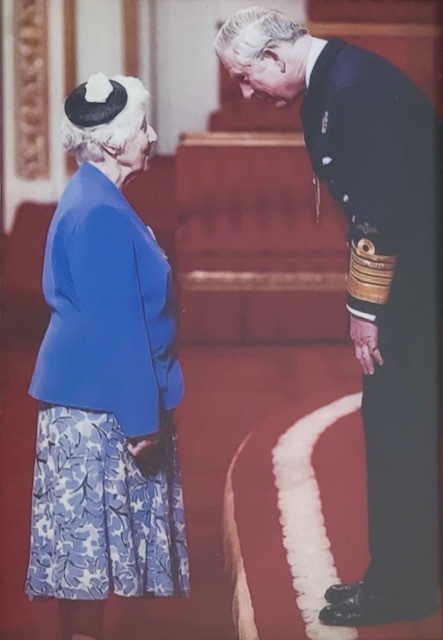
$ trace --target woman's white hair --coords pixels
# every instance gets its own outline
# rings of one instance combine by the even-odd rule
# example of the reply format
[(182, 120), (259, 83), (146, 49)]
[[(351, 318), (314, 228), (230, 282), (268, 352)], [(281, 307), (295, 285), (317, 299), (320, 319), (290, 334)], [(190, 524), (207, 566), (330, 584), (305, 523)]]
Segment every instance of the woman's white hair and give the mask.
[(110, 78), (123, 85), (127, 92), (128, 100), (122, 111), (110, 122), (91, 127), (83, 127), (72, 124), (65, 114), (64, 115), (61, 126), (61, 138), (64, 149), (75, 157), (79, 164), (89, 161), (102, 162), (105, 156), (104, 146), (114, 151), (117, 156), (124, 151), (128, 142), (138, 131), (142, 126), (143, 120), (148, 117), (149, 93), (140, 80), (132, 76), (115, 75)]
[(224, 23), (218, 32), (214, 43), (217, 55), (222, 57), (227, 48), (231, 46), (240, 63), (244, 64), (255, 58), (260, 58), (265, 49), (274, 47), (280, 42), (293, 42), (309, 32), (278, 10), (266, 9), (259, 7), (251, 7), (236, 12)]

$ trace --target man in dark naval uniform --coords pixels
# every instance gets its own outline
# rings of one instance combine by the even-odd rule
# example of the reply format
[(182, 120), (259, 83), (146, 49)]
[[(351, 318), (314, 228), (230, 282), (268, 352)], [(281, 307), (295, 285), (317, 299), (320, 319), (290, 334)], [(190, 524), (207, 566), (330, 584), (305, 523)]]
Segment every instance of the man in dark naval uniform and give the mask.
[(326, 605), (319, 614), (324, 624), (350, 626), (423, 618), (438, 609), (439, 572), (436, 253), (439, 124), (433, 108), (422, 92), (400, 71), (383, 58), (335, 38), (329, 41), (311, 37), (308, 32), (278, 11), (254, 8), (237, 12), (221, 27), (215, 42), (217, 54), (232, 77), (237, 77), (245, 98), (259, 97), (273, 101), (280, 108), (291, 104), (303, 93), (302, 118), (307, 149), (317, 178), (324, 181), (349, 221), (350, 261), (347, 304), (356, 355), (365, 373), (362, 407), (366, 441), (370, 550), (371, 562), (361, 582), (349, 585), (332, 585), (325, 593)]

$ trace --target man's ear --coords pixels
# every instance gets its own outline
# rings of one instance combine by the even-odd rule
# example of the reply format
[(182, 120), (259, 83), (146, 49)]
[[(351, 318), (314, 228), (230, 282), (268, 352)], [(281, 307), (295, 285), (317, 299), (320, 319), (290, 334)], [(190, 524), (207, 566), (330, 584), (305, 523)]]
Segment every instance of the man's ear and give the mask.
[(278, 66), (281, 72), (284, 73), (286, 69), (286, 65), (284, 61), (275, 49), (267, 48), (263, 50), (263, 57), (272, 59)]

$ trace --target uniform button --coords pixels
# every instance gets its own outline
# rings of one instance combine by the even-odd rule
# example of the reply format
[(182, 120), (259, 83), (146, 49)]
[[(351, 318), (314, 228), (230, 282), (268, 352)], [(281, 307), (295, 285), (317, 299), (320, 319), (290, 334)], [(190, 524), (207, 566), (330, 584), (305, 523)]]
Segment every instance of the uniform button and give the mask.
[(331, 163), (332, 162), (332, 158), (330, 157), (323, 157), (322, 159), (322, 163), (323, 165), (327, 165)]
[(355, 223), (356, 221), (356, 217), (354, 214), (352, 217), (352, 223)]
[(349, 202), (349, 195), (345, 194), (344, 194), (343, 198), (343, 202), (345, 203)]

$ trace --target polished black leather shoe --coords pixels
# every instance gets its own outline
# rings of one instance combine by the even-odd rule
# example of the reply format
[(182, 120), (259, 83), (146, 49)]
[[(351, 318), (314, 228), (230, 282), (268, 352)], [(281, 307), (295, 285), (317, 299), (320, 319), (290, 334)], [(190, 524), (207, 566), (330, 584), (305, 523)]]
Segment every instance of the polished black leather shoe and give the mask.
[(331, 604), (335, 604), (340, 602), (354, 595), (358, 589), (363, 586), (363, 582), (357, 582), (359, 583), (347, 584), (335, 584), (328, 588), (325, 593), (324, 597), (327, 602)]
[(319, 614), (320, 621), (325, 625), (340, 626), (362, 626), (384, 624), (395, 621), (406, 620), (412, 620), (424, 618), (438, 611), (437, 603), (416, 604), (405, 606), (389, 603), (382, 598), (365, 593), (360, 586), (352, 596), (338, 603), (324, 607)]

